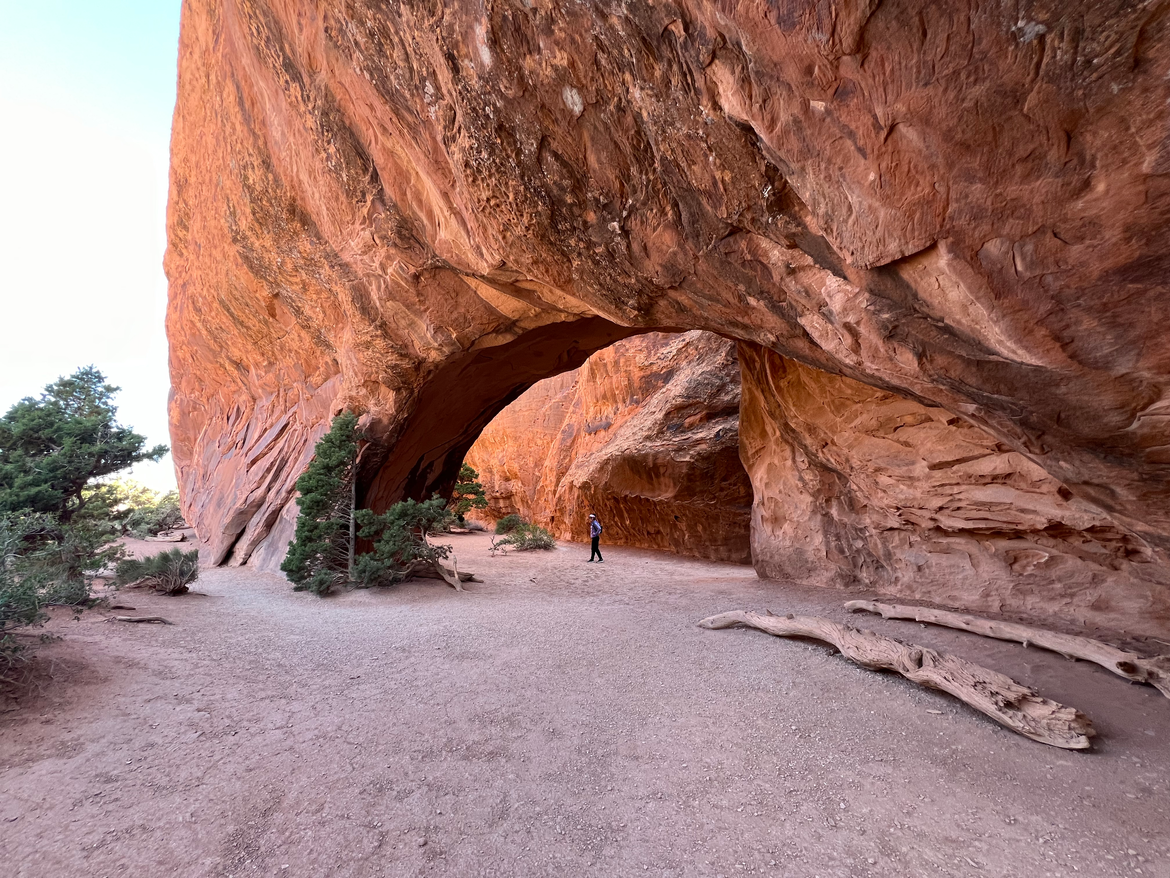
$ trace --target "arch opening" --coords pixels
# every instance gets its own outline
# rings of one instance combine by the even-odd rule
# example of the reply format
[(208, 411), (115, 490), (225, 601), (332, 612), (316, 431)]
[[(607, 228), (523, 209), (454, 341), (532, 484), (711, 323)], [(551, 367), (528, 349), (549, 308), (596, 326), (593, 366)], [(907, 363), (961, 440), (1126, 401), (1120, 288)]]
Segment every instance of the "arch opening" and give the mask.
[(593, 353), (646, 330), (623, 327), (597, 316), (543, 325), (501, 345), (476, 347), (441, 364), (416, 392), (411, 417), (402, 420), (400, 429), (378, 438), (364, 454), (359, 474), (359, 505), (381, 512), (400, 499), (422, 500), (435, 494), (449, 495), (466, 454), (482, 431), (500, 411), (540, 380), (580, 367)]
[(735, 342), (705, 331), (681, 333), (649, 333), (625, 339), (593, 355), (581, 368), (537, 383), (507, 407), (482, 432), (465, 459), (485, 486), (489, 507), (477, 517), (490, 525), (509, 513), (546, 528), (559, 540), (586, 540), (587, 514), (594, 511), (605, 525), (605, 543), (668, 551), (709, 560), (750, 564), (752, 484), (739, 458), (740, 371)]
[[(658, 435), (627, 433), (615, 449), (578, 435), (610, 434), (612, 425), (577, 414), (563, 442), (529, 459), (527, 515), (562, 539), (582, 539), (585, 513), (594, 509), (607, 521), (607, 540), (717, 560), (752, 563), (763, 578), (867, 591), (981, 612), (1004, 612), (1043, 621), (1058, 616), (1071, 625), (1136, 630), (1157, 636), (1170, 617), (1170, 591), (1153, 549), (1098, 508), (1074, 496), (1056, 477), (979, 426), (939, 406), (815, 368), (755, 344), (703, 332), (624, 327), (598, 316), (545, 323), (501, 344), (479, 344), (441, 362), (394, 411), (393, 429), (372, 421), (367, 431), (376, 438), (363, 454), (359, 475), (359, 505), (381, 511), (399, 499), (448, 495), (469, 452), (496, 417), (541, 381), (583, 368), (591, 356), (650, 339), (706, 336), (732, 353), (740, 377), (734, 406), (711, 396), (707, 410), (668, 391), (651, 419)], [(293, 534), (296, 506), (288, 496), (282, 506), (242, 507), (232, 519), (248, 522), (222, 556), (232, 563), (275, 568)], [(729, 465), (727, 436), (717, 437), (719, 417), (735, 419), (734, 467)], [(678, 378), (676, 367), (661, 362), (652, 367), (660, 390)], [(685, 445), (691, 433), (719, 447), (704, 457)], [(744, 488), (737, 500), (733, 484), (738, 478)]]

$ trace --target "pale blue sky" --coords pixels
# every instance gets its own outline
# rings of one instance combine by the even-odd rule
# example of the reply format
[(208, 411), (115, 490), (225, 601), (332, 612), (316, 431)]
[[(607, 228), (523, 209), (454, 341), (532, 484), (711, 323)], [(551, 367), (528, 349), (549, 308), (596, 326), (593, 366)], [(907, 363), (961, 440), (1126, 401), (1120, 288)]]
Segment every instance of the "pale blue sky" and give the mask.
[[(174, 100), (180, 0), (0, 0), (0, 412), (59, 376), (92, 362), (123, 390), (117, 397), (121, 420), (148, 436), (150, 443), (167, 442), (166, 400), (169, 383), (164, 325), (166, 289), (163, 271), (169, 134)], [(134, 476), (155, 487), (174, 486), (170, 458), (160, 466), (141, 467)]]

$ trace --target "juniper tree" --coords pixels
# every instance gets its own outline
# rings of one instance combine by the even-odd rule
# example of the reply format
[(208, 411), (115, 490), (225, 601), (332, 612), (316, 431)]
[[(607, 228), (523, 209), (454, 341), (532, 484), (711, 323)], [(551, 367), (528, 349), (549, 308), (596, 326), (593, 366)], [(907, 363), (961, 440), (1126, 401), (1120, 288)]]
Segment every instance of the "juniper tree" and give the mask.
[(156, 460), (168, 451), (162, 444), (147, 450), (145, 438), (117, 422), (113, 395), (119, 390), (91, 365), (49, 384), (38, 398), (28, 397), (13, 405), (0, 420), (0, 679), (20, 651), (9, 631), (41, 621), (43, 607), (55, 604), (88, 605), (94, 578), (123, 555), (121, 547), (111, 542), (120, 533), (108, 504), (90, 502), (102, 491), (98, 480), (145, 460)]
[(366, 586), (387, 585), (402, 581), (413, 573), (417, 562), (426, 563), (449, 557), (451, 546), (430, 544), (428, 536), (438, 528), (448, 516), (447, 502), (437, 496), (427, 501), (406, 500), (392, 505), (385, 513), (377, 514), (368, 509), (359, 510), (356, 515), (361, 538), (374, 540), (374, 550), (358, 557), (355, 570), (355, 579)]
[(28, 397), (15, 404), (0, 420), (0, 512), (28, 511), (49, 514), (65, 525), (87, 504), (87, 489), (97, 480), (145, 460), (156, 461), (169, 450), (162, 444), (146, 450), (145, 437), (117, 423), (112, 397), (120, 388), (107, 384), (104, 375), (91, 365), (46, 386), (39, 399)]
[(334, 585), (353, 579), (354, 521), (358, 443), (357, 415), (347, 411), (334, 418), (329, 431), (316, 445), (314, 459), (295, 484), (300, 496), (296, 499), (300, 509), (295, 534), (281, 567), (298, 591), (306, 590), (324, 596)]
[(26, 557), (34, 543), (50, 532), (58, 524), (51, 516), (41, 513), (0, 513), (0, 685), (8, 681), (9, 673), (24, 649), (11, 634), (15, 629), (42, 623), (47, 617), (43, 610), (44, 602), (43, 595), (45, 584), (42, 578), (32, 574), (25, 565)]
[(448, 507), (456, 516), (460, 524), (464, 524), (464, 516), (473, 509), (482, 509), (488, 506), (484, 487), (478, 480), (479, 476), (476, 470), (467, 463), (463, 463)]

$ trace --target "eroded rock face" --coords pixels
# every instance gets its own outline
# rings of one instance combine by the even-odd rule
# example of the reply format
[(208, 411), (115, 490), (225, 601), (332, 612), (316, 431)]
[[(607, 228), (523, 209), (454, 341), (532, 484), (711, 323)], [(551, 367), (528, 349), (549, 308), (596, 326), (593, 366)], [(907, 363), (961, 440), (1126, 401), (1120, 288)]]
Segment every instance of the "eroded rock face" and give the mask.
[[(364, 498), (373, 507), (449, 485), (480, 428), (536, 380), (580, 365), (591, 352), (644, 329), (708, 329), (885, 392), (960, 416), (1149, 547), (1158, 566), (1170, 548), (1170, 348), (1164, 328), (1170, 209), (1170, 40), (1165, 9), (1115, 0), (1004, 4), (893, 2), (451, 3), (356, 0), (191, 0), (184, 7), (168, 224), (173, 447), (186, 509), (210, 561), (274, 565), (288, 542), (293, 483), (331, 412), (352, 406), (377, 442), (361, 478)], [(757, 503), (775, 491), (756, 480)], [(849, 569), (879, 570), (863, 558)]]
[(857, 587), (970, 609), (1035, 617), (1056, 616), (1068, 624), (1157, 633), (1170, 613), (1170, 579), (1147, 545), (1122, 529), (1096, 507), (1077, 498), (1038, 465), (953, 413), (808, 367), (753, 346), (740, 345), (743, 374), (741, 454), (754, 484), (770, 486), (767, 494), (758, 498), (753, 512), (752, 547), (755, 566), (762, 576), (842, 587)]
[(594, 511), (605, 525), (605, 543), (664, 549), (707, 559), (750, 563), (751, 484), (739, 458), (739, 368), (734, 343), (708, 333), (692, 332), (680, 335), (649, 334), (622, 341), (594, 355), (579, 369), (538, 383), (496, 417), (472, 447), (466, 460), (478, 471), (488, 497), (491, 521), (513, 512), (548, 529), (560, 539), (588, 540), (587, 514)]

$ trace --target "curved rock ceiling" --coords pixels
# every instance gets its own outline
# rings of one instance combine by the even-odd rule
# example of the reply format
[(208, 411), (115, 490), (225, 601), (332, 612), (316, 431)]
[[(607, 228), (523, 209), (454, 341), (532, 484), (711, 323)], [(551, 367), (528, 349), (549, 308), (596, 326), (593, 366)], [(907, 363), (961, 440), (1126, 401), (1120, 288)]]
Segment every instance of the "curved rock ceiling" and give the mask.
[[(1028, 462), (1135, 541), (1148, 567), (1163, 570), (1170, 545), (1167, 312), (1170, 56), (1165, 6), (1126, 2), (945, 3), (899, 2), (374, 2), (370, 0), (190, 0), (184, 7), (168, 224), (173, 444), (185, 505), (211, 561), (274, 565), (288, 543), (292, 485), (332, 412), (353, 406), (378, 441), (361, 481), (373, 506), (445, 486), (481, 426), (536, 379), (579, 365), (592, 351), (641, 330), (707, 329), (740, 341), (764, 358), (777, 356), (955, 416)], [(1138, 618), (1165, 612), (1165, 597), (1142, 603)], [(771, 488), (755, 482), (757, 504)]]

